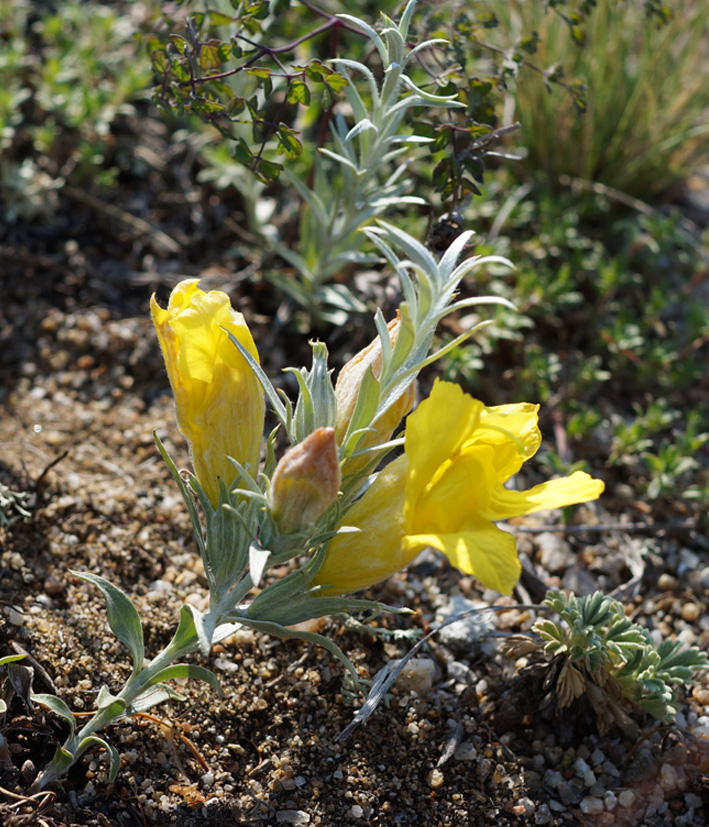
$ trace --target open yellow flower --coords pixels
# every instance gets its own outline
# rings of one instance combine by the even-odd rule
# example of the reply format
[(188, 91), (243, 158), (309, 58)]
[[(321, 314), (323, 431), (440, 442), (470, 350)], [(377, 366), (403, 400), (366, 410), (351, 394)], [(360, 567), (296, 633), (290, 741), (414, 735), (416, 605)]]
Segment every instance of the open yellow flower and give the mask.
[(242, 314), (234, 310), (226, 293), (219, 291), (205, 292), (198, 287), (198, 278), (181, 281), (172, 291), (167, 309), (160, 308), (154, 295), (151, 299), (151, 311), (176, 402), (178, 427), (189, 442), (196, 476), (213, 505), (218, 503), (218, 478), (231, 485), (237, 472), (227, 457), (232, 457), (255, 472), (258, 464), (265, 410), (263, 391), (255, 375), (225, 331), (229, 331), (258, 362), (258, 355), (253, 339)]
[(522, 491), (509, 490), (504, 485), (538, 449), (542, 439), (537, 424), (537, 406), (526, 403), (488, 408), (465, 393), (457, 385), (437, 380), (429, 396), (408, 419), (405, 440), (405, 454), (390, 464), (344, 517), (342, 524), (359, 528), (360, 532), (340, 535), (332, 539), (316, 581), (327, 595), (344, 594), (370, 586), (410, 563), (423, 548), (432, 547), (442, 551), (454, 566), (476, 577), (483, 585), (506, 594), (510, 593), (521, 573), (514, 536), (494, 526), (496, 521), (595, 499), (603, 492), (604, 484), (581, 471)]

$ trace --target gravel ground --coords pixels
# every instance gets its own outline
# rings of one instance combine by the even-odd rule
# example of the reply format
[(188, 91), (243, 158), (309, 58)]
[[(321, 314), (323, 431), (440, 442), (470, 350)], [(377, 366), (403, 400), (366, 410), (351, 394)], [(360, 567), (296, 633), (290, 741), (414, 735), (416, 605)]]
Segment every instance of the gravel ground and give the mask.
[[(529, 660), (505, 657), (499, 644), (506, 634), (528, 630), (536, 613), (516, 607), (540, 601), (544, 586), (565, 586), (584, 594), (600, 587), (609, 592), (634, 579), (633, 614), (658, 640), (669, 634), (705, 649), (709, 640), (709, 546), (705, 536), (673, 517), (660, 532), (643, 530), (631, 509), (619, 518), (612, 486), (601, 504), (578, 509), (572, 530), (563, 529), (554, 513), (517, 521), (520, 554), (529, 571), (511, 599), (499, 599), (431, 554), (370, 593), (376, 599), (417, 610), (412, 618), (390, 617), (380, 621), (387, 636), (357, 631), (330, 619), (317, 622), (345, 651), (365, 679), (413, 645), (393, 633), (407, 628), (428, 632), (450, 614), (494, 602), (510, 609), (443, 629), (408, 666), (385, 703), (345, 741), (337, 740), (362, 702), (343, 689), (343, 670), (326, 651), (245, 631), (215, 647), (209, 662), (225, 689), (224, 699), (193, 683), (180, 686), (188, 700), (120, 723), (105, 734), (123, 756), (116, 784), (108, 784), (106, 755), (89, 752), (59, 788), (31, 798), (27, 791), (37, 771), (50, 760), (62, 725), (15, 694), (1, 728), (10, 752), (1, 756), (0, 822), (10, 827), (69, 825), (370, 825), (703, 825), (709, 821), (709, 676), (704, 675), (682, 696), (682, 710), (672, 727), (638, 717), (639, 733), (631, 738), (616, 730), (600, 735), (590, 712), (581, 702), (561, 716), (544, 707), (546, 670)], [(130, 595), (144, 618), (148, 656), (168, 642), (182, 602), (206, 603), (206, 586), (184, 507), (152, 442), (155, 428), (181, 466), (187, 463), (157, 345), (147, 317), (147, 296), (161, 279), (153, 274), (139, 280), (104, 260), (102, 271), (84, 259), (80, 242), (47, 257), (17, 242), (19, 252), (6, 269), (0, 320), (0, 483), (30, 493), (31, 520), (0, 529), (0, 656), (22, 647), (34, 661), (34, 691), (57, 691), (77, 713), (91, 710), (100, 684), (116, 689), (130, 672), (126, 652), (107, 631), (102, 601), (94, 588), (69, 574), (71, 569), (95, 572), (112, 580)], [(252, 315), (253, 330), (262, 347), (267, 335), (267, 319)], [(283, 352), (270, 347), (266, 359), (272, 376)]]

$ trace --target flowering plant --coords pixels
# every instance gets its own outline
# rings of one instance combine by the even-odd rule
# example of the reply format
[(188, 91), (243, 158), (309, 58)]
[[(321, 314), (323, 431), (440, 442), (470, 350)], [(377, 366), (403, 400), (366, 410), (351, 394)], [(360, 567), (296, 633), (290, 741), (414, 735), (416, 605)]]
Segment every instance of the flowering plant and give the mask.
[[(79, 574), (104, 592), (110, 627), (131, 652), (134, 670), (117, 695), (102, 687), (94, 716), (77, 733), (71, 711), (58, 697), (38, 694), (34, 699), (70, 722), (70, 734), (35, 783), (39, 790), (68, 769), (87, 748), (100, 744), (111, 753), (111, 776), (119, 770), (118, 752), (96, 733), (112, 721), (178, 696), (165, 681), (187, 677), (204, 680), (220, 692), (217, 676), (202, 666), (177, 661), (196, 649), (206, 656), (212, 645), (242, 627), (319, 643), (343, 662), (357, 684), (357, 673), (335, 642), (322, 635), (292, 628), (301, 621), (334, 613), (371, 614), (391, 609), (377, 602), (348, 596), (408, 565), (423, 548), (442, 550), (452, 564), (489, 587), (509, 594), (521, 573), (513, 536), (493, 525), (498, 520), (598, 498), (604, 485), (581, 471), (519, 492), (504, 485), (538, 449), (541, 441), (535, 405), (521, 404), (488, 408), (449, 382), (436, 381), (430, 395), (408, 417), (403, 438), (390, 437), (413, 404), (413, 384), (419, 371), (472, 332), (468, 330), (438, 353), (429, 354), (437, 324), (445, 315), (468, 306), (504, 301), (492, 298), (455, 298), (461, 277), (492, 259), (473, 256), (457, 264), (471, 233), (462, 234), (439, 260), (412, 237), (384, 222), (366, 232), (398, 272), (404, 297), (395, 320), (387, 324), (380, 310), (375, 316), (376, 340), (344, 366), (334, 386), (325, 345), (312, 342), (312, 368), (292, 369), (300, 387), (296, 404), (276, 391), (260, 365), (257, 350), (242, 315), (233, 309), (225, 292), (201, 290), (197, 280), (184, 280), (173, 290), (166, 309), (152, 298), (152, 315), (176, 401), (178, 424), (190, 447), (194, 471), (185, 480), (156, 436), (156, 441), (189, 510), (209, 586), (210, 600), (206, 613), (184, 604), (172, 642), (146, 665), (141, 621), (130, 599), (109, 581), (92, 574)], [(259, 465), (267, 399), (290, 445), (277, 461), (275, 432), (269, 436)], [(267, 571), (291, 561), (291, 573), (260, 588)], [(371, 474), (391, 451), (404, 450), (378, 473)]]
[[(492, 588), (508, 594), (521, 574), (513, 536), (494, 526), (497, 520), (597, 498), (604, 485), (581, 472), (518, 492), (504, 486), (541, 445), (535, 406), (526, 404), (488, 408), (449, 382), (436, 382), (430, 395), (408, 418), (403, 436), (391, 438), (412, 407), (417, 373), (485, 325), (483, 321), (431, 354), (436, 328), (446, 315), (475, 306), (510, 303), (494, 297), (457, 297), (461, 279), (484, 263), (510, 263), (498, 257), (471, 257), (459, 262), (472, 233), (462, 233), (439, 258), (406, 233), (382, 221), (364, 232), (399, 277), (402, 299), (395, 318), (387, 322), (380, 310), (374, 316), (375, 337), (370, 345), (346, 364), (333, 384), (326, 345), (312, 341), (312, 367), (290, 367), (299, 387), (295, 402), (276, 390), (261, 366), (257, 349), (245, 320), (222, 291), (204, 292), (195, 278), (175, 286), (165, 309), (152, 297), (152, 316), (175, 398), (178, 425), (189, 444), (194, 472), (183, 477), (156, 435), (156, 442), (188, 509), (209, 588), (209, 606), (203, 613), (190, 604), (182, 606), (175, 634), (164, 650), (146, 663), (142, 621), (131, 600), (111, 582), (90, 572), (77, 574), (103, 592), (110, 628), (132, 655), (132, 671), (120, 692), (100, 688), (94, 713), (79, 730), (66, 703), (54, 695), (33, 695), (33, 699), (67, 721), (69, 734), (33, 785), (39, 791), (69, 769), (88, 748), (99, 746), (109, 751), (111, 780), (121, 765), (117, 751), (97, 733), (110, 723), (180, 695), (167, 683), (172, 679), (193, 677), (221, 691), (217, 677), (203, 666), (181, 660), (193, 651), (208, 656), (212, 645), (244, 627), (285, 637), (299, 637), (323, 646), (343, 662), (357, 686), (357, 672), (333, 640), (295, 625), (333, 613), (374, 615), (390, 608), (374, 601), (349, 596), (409, 564), (422, 548), (432, 547), (444, 553), (453, 564)], [(411, 94), (370, 122), (365, 109), (353, 109), (360, 122), (345, 141), (372, 130), (378, 157), (396, 138), (402, 112), (420, 102), (421, 91), (407, 83), (398, 63), (413, 5), (410, 1), (398, 29), (389, 28), (388, 66), (379, 100), (393, 101), (402, 83)], [(263, 443), (266, 402), (278, 422), (288, 448), (278, 457), (275, 430)], [(375, 203), (358, 205), (358, 220), (379, 214)], [(382, 52), (384, 43), (369, 25), (361, 24)], [(280, 579), (268, 574), (286, 564), (291, 570)], [(376, 473), (390, 452), (404, 451)]]

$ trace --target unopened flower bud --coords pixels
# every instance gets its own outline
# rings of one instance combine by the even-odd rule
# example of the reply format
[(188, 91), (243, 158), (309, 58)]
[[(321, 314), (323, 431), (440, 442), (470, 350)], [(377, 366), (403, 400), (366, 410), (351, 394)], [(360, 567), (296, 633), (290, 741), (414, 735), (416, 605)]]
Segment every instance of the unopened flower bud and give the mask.
[[(359, 397), (361, 384), (368, 369), (372, 370), (373, 378), (380, 379), (383, 363), (381, 340), (378, 335), (368, 346), (353, 357), (342, 367), (334, 389), (337, 402), (337, 419), (335, 433), (338, 445), (344, 440)], [(388, 441), (403, 417), (411, 411), (414, 402), (415, 392), (413, 380), (404, 391), (371, 425), (371, 430), (363, 436), (357, 447), (359, 451)], [(355, 473), (369, 462), (367, 455), (348, 460), (345, 467), (345, 473)], [(387, 324), (392, 348), (396, 342), (400, 327), (400, 319), (397, 311), (397, 317)]]
[(271, 489), (271, 512), (282, 534), (292, 534), (310, 528), (335, 500), (339, 490), (341, 479), (334, 428), (322, 427), (315, 430), (301, 442), (288, 450), (279, 462), (272, 478)]
[(151, 312), (176, 401), (178, 426), (189, 442), (196, 475), (213, 506), (218, 504), (220, 479), (229, 487), (236, 477), (236, 469), (228, 457), (233, 457), (256, 474), (264, 420), (264, 395), (258, 379), (228, 335), (232, 335), (258, 363), (258, 354), (251, 334), (242, 314), (233, 309), (228, 295), (220, 291), (205, 292), (198, 287), (198, 279), (186, 279), (173, 288), (167, 309), (160, 308), (154, 295), (151, 300)]
[[(336, 443), (341, 444), (345, 436), (357, 404), (360, 392), (361, 385), (366, 373), (371, 368), (374, 379), (379, 379), (382, 369), (383, 359), (381, 338), (377, 336), (370, 344), (350, 359), (342, 368), (336, 381), (335, 392), (337, 404), (337, 420), (335, 429)], [(395, 343), (399, 332), (400, 320), (397, 312), (397, 317), (389, 322), (387, 326), (392, 347)]]

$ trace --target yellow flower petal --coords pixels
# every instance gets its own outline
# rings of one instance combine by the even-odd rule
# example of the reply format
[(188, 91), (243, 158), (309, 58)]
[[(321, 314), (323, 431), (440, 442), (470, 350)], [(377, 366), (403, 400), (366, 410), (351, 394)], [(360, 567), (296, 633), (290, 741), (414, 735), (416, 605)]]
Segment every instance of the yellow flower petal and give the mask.
[(463, 393), (458, 385), (436, 380), (429, 398), (423, 401), (407, 421), (405, 440), (405, 451), (410, 460), (410, 473), (406, 485), (407, 518), (426, 488), (434, 484), (461, 449), (476, 427), (483, 407), (482, 403)]
[(483, 515), (488, 519), (497, 521), (533, 513), (542, 510), (554, 509), (597, 499), (604, 490), (604, 483), (578, 470), (569, 476), (546, 482), (525, 491), (515, 491), (502, 488), (495, 490), (490, 499), (489, 509)]
[(481, 414), (479, 426), (476, 430), (472, 440), (474, 444), (485, 443), (495, 448), (493, 463), (501, 482), (504, 482), (519, 471), (523, 463), (534, 455), (541, 445), (541, 434), (538, 427), (538, 406), (530, 403), (523, 403), (484, 408)]
[(413, 552), (418, 552), (428, 546), (435, 548), (444, 553), (452, 565), (464, 572), (473, 575), (485, 586), (504, 594), (510, 594), (521, 574), (521, 565), (517, 556), (515, 538), (510, 534), (499, 529), (491, 523), (480, 522), (470, 525), (467, 530), (449, 534), (435, 534), (407, 536), (403, 544)]
[(341, 525), (359, 528), (359, 532), (338, 535), (331, 540), (322, 565), (314, 579), (314, 584), (325, 587), (321, 593), (328, 596), (342, 595), (358, 591), (381, 581), (410, 563), (417, 553), (405, 549), (401, 541), (404, 535), (403, 514), (404, 486), (408, 464), (405, 456), (395, 460), (381, 472), (363, 496), (352, 506), (343, 519)]
[(479, 446), (462, 454), (453, 462), (448, 464), (443, 473), (434, 484), (430, 485), (419, 498), (414, 507), (410, 509), (411, 519), (406, 523), (407, 533), (414, 534), (425, 532), (450, 532), (458, 530), (469, 520), (471, 514), (488, 508), (489, 496), (489, 488), (485, 471), (485, 463), (490, 464), (493, 451), (487, 446)]

